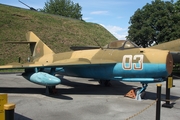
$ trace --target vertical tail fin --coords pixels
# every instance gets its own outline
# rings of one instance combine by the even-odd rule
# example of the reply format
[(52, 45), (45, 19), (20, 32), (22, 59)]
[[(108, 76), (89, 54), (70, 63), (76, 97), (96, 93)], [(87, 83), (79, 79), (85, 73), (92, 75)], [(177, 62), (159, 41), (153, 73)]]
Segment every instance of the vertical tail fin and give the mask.
[(26, 38), (28, 43), (29, 42), (30, 43), (30, 47), (31, 53), (34, 58), (37, 58), (43, 56), (47, 54), (54, 54), (54, 52), (44, 43), (31, 31), (30, 31), (26, 33)]
[(176, 39), (178, 40), (173, 40), (168, 42), (162, 43), (161, 44), (150, 47), (151, 48), (164, 50), (168, 50), (172, 52), (176, 51), (180, 51), (180, 39)]

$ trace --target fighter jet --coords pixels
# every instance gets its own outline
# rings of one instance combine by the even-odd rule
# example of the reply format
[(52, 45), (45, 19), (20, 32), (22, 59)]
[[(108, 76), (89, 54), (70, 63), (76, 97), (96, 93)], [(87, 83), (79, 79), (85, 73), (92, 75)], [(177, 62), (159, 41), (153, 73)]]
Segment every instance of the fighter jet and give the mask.
[[(149, 83), (163, 82), (171, 73), (173, 68), (173, 60), (172, 56), (168, 50), (162, 50), (147, 48), (140, 48), (136, 45), (130, 41), (119, 41), (113, 42), (107, 46), (109, 48), (103, 48), (103, 47), (96, 49), (79, 50), (67, 52), (58, 53), (54, 53), (50, 48), (37, 37), (33, 32), (30, 31), (26, 33), (26, 37), (27, 41), (22, 42), (11, 42), (9, 43), (24, 44), (29, 44), (32, 55), (33, 60), (29, 62), (23, 64), (19, 63), (8, 63), (10, 64), (0, 66), (0, 69), (24, 69), (22, 76), (31, 82), (41, 85), (46, 86), (46, 91), (51, 91), (57, 85), (61, 83), (61, 79), (55, 76), (56, 73), (62, 74), (68, 76), (72, 76), (86, 78), (92, 78), (98, 80), (100, 84), (109, 85), (110, 81), (113, 80), (127, 82), (139, 82), (142, 84), (142, 88), (137, 90), (137, 96), (140, 96), (146, 89)], [(122, 48), (120, 49), (112, 49), (114, 48)]]

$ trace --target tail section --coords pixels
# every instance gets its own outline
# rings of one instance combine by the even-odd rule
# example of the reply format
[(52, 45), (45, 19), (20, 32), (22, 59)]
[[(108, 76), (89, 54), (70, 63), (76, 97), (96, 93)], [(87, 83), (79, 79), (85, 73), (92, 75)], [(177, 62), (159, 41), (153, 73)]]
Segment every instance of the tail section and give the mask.
[(35, 59), (41, 57), (48, 54), (54, 54), (54, 52), (44, 43), (32, 32), (30, 31), (26, 33), (26, 37), (27, 41), (22, 41), (24, 42), (20, 41), (21, 42), (14, 41), (8, 42), (6, 43), (21, 44), (29, 44), (30, 46), (31, 54), (34, 60)]
[(31, 53), (33, 57), (33, 58), (37, 58), (43, 56), (47, 54), (54, 54), (54, 52), (44, 43), (31, 31), (27, 32), (26, 35), (27, 43), (30, 43), (30, 47)]
[(177, 52), (178, 51), (179, 53), (180, 49), (180, 39), (176, 39), (178, 40), (175, 40), (167, 42), (157, 45), (150, 47), (151, 48), (164, 50), (168, 50), (172, 52)]
[(150, 47), (150, 48), (157, 49), (165, 50), (169, 50), (172, 55), (173, 59), (173, 61), (174, 65), (176, 63), (180, 63), (180, 39), (176, 39), (178, 40), (175, 40), (164, 43)]

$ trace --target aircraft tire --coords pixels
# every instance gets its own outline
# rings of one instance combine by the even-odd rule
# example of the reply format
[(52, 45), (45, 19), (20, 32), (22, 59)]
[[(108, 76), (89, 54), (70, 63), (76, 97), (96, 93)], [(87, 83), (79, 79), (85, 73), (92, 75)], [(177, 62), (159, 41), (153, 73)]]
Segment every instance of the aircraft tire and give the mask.
[(110, 87), (111, 85), (110, 80), (98, 80), (98, 81), (101, 86)]

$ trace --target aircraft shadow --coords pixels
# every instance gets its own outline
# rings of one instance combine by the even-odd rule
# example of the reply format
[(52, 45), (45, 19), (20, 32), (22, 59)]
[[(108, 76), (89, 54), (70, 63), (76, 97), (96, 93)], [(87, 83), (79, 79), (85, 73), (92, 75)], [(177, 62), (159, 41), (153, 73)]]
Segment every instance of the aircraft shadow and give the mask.
[[(142, 86), (140, 85), (142, 84), (138, 84), (141, 86), (139, 86), (128, 85), (122, 82), (116, 81), (111, 81), (111, 86), (109, 87), (102, 86), (98, 85), (86, 84), (73, 81), (70, 81), (66, 79), (62, 79), (61, 77), (62, 83), (60, 84), (66, 85), (71, 87), (73, 88), (68, 89), (64, 89), (60, 88), (58, 89), (60, 93), (65, 94), (78, 94), (85, 95), (89, 94), (98, 95), (119, 95), (123, 96), (131, 90), (131, 89), (136, 88)], [(157, 96), (156, 92), (152, 92), (146, 91), (145, 93), (145, 97), (142, 99), (156, 100)], [(165, 94), (161, 94), (161, 99), (164, 101), (166, 97), (166, 95)], [(171, 99), (177, 99), (180, 97), (171, 95)], [(89, 80), (90, 84), (92, 82), (90, 81), (95, 81), (93, 80)]]
[(23, 88), (11, 87), (0, 87), (0, 93), (8, 93), (6, 94), (10, 93), (23, 94), (38, 94), (45, 95), (49, 97), (60, 99), (67, 100), (73, 100), (73, 98), (71, 98), (71, 97), (59, 94), (52, 95), (50, 94), (51, 95), (46, 95), (45, 89), (46, 90), (45, 88), (27, 88), (21, 87)]
[[(109, 87), (101, 86), (98, 84), (92, 84), (91, 82), (95, 83), (94, 82), (94, 80), (89, 79), (86, 83), (67, 80), (68, 79), (61, 78), (62, 81), (61, 84), (68, 87), (62, 88), (60, 87), (62, 86), (57, 86), (57, 94), (52, 95), (52, 94), (47, 96), (49, 97), (66, 100), (73, 100), (73, 98), (69, 96), (72, 95), (118, 95), (123, 96), (132, 89), (135, 88), (137, 88), (137, 86), (129, 85), (126, 84), (118, 81), (111, 81), (111, 86)], [(0, 87), (0, 93), (8, 93), (27, 94), (39, 94), (46, 95), (45, 90), (47, 89), (41, 87), (41, 88), (24, 87), (18, 88), (20, 87)], [(156, 93), (151, 93), (153, 92), (146, 91), (146, 94), (144, 99), (150, 99), (155, 100), (156, 98)], [(172, 96), (170, 97), (174, 99), (179, 98), (176, 96)], [(165, 95), (163, 93), (162, 95), (162, 99), (165, 99)], [(141, 85), (140, 83), (139, 85)]]
[(88, 79), (88, 83), (77, 82), (75, 81), (70, 81), (66, 79), (61, 79), (62, 81), (61, 83), (62, 85), (70, 87), (71, 88), (66, 89), (62, 88), (58, 88), (58, 91), (62, 94), (74, 94), (85, 95), (83, 94), (88, 95), (88, 94), (91, 95), (124, 95), (124, 93), (126, 93), (135, 86), (127, 85), (121, 82), (117, 81), (111, 81), (111, 85), (108, 87), (99, 85), (97, 80), (97, 84), (95, 84), (91, 84), (92, 81), (93, 81), (93, 83), (95, 82), (94, 81), (95, 80), (89, 80)]
[(29, 118), (24, 116), (17, 113), (14, 113), (14, 119), (17, 120), (33, 120)]

